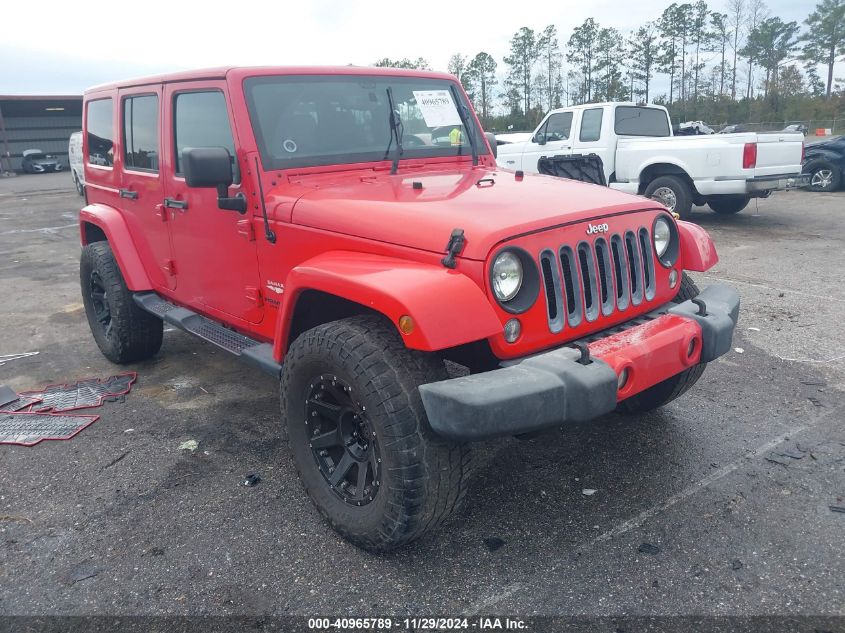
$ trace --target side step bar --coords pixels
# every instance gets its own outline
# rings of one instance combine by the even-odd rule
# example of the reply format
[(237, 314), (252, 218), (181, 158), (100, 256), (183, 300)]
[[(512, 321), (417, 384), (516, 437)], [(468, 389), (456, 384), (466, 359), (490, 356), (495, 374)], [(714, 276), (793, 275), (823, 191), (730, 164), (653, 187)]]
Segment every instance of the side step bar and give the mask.
[(184, 331), (191, 333), (208, 342), (243, 359), (263, 371), (276, 377), (280, 377), (282, 366), (274, 360), (272, 353), (272, 344), (262, 343), (228, 328), (191, 310), (172, 304), (154, 292), (134, 293), (134, 301), (142, 309), (160, 318), (165, 322)]

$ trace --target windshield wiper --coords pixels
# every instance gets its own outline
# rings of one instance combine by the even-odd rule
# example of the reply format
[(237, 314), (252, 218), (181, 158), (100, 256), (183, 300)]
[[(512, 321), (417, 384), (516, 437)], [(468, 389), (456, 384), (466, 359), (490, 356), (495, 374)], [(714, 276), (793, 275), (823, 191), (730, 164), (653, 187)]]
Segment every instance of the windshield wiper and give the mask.
[(383, 159), (384, 161), (388, 158), (393, 141), (395, 136), (396, 142), (396, 151), (394, 154), (392, 166), (390, 174), (397, 174), (399, 161), (403, 153), (402, 139), (404, 131), (404, 127), (399, 112), (396, 108), (394, 101), (392, 87), (386, 87), (389, 109), (389, 121), (391, 133), (390, 140)]
[(456, 88), (455, 84), (451, 84), (450, 89), (463, 126), (469, 139), (472, 153), (473, 165), (474, 166), (478, 165), (478, 155), (474, 131), (474, 128), (470, 130), (470, 122), (471, 118), (466, 107), (460, 99)]

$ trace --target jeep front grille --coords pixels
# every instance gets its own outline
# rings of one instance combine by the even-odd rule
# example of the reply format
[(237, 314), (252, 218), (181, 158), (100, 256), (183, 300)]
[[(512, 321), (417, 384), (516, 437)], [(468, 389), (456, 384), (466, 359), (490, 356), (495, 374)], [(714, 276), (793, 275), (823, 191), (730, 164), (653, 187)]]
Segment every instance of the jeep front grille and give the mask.
[(566, 327), (576, 327), (584, 320), (591, 322), (596, 321), (600, 315), (608, 316), (654, 298), (656, 288), (655, 267), (649, 231), (643, 227), (638, 230), (598, 237), (593, 242), (581, 241), (574, 247), (567, 245), (544, 249), (539, 257), (545, 294), (549, 327), (552, 333), (558, 333)]

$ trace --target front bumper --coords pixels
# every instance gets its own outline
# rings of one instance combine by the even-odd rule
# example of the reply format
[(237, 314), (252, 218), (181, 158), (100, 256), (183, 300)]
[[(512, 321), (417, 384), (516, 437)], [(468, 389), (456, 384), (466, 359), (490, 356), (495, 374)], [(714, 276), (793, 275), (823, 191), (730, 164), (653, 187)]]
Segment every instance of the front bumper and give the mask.
[[(643, 323), (589, 343), (590, 360), (583, 362), (579, 351), (571, 347), (563, 347), (529, 357), (501, 369), (419, 386), (430, 425), (436, 433), (453, 440), (471, 441), (506, 435), (519, 435), (569, 423), (587, 421), (613, 411), (619, 402), (696, 364), (709, 362), (729, 351), (738, 315), (740, 296), (729, 286), (715, 285), (702, 290), (695, 303), (668, 304), (645, 318)], [(624, 370), (628, 378), (620, 389), (619, 377)]]

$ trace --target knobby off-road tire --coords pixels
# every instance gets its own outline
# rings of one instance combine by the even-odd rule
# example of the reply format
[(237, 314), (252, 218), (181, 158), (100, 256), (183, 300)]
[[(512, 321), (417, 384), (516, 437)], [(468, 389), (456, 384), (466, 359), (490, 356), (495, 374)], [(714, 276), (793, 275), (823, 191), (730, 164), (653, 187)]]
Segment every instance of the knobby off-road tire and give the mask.
[(140, 308), (134, 303), (131, 292), (127, 287), (108, 242), (95, 242), (83, 247), (80, 263), (80, 279), (83, 301), (90, 328), (97, 344), (104, 356), (115, 363), (122, 364), (140, 361), (151, 357), (159, 351), (163, 337), (163, 322)]
[[(281, 409), (287, 425), (289, 443), (296, 468), (308, 494), (330, 525), (353, 544), (372, 551), (386, 551), (407, 543), (432, 530), (458, 509), (466, 492), (472, 465), (469, 446), (444, 440), (431, 432), (419, 394), (418, 385), (447, 378), (443, 362), (433, 355), (406, 349), (396, 329), (379, 317), (358, 316), (321, 325), (298, 336), (286, 356), (281, 382)], [(339, 481), (331, 482), (344, 468), (354, 450), (358, 460)]]
[[(631, 414), (643, 413), (660, 407), (681, 396), (695, 384), (703, 373), (706, 367), (706, 363), (699, 363), (672, 377), (620, 402), (617, 409), (621, 412)], [(687, 274), (683, 273), (678, 293), (672, 301), (676, 303), (681, 303), (698, 295), (700, 291), (694, 282)]]
[(708, 200), (708, 206), (717, 214), (725, 215), (736, 214), (743, 210), (750, 203), (750, 197), (746, 196), (740, 196), (722, 195), (713, 197)]
[(649, 183), (644, 192), (645, 197), (654, 199), (662, 203), (671, 211), (675, 212), (683, 219), (688, 219), (692, 211), (693, 193), (689, 184), (682, 177), (671, 175), (656, 177)]

